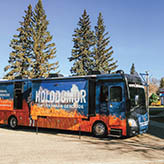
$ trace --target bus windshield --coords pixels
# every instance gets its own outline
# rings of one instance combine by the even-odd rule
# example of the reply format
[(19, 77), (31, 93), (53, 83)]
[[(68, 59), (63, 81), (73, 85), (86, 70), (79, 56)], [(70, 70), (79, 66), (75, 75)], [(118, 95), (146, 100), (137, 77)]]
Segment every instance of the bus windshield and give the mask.
[(138, 108), (144, 110), (144, 111), (146, 110), (146, 106), (145, 95), (144, 87), (140, 85), (136, 85), (130, 84), (129, 87), (130, 94), (131, 106), (132, 109)]

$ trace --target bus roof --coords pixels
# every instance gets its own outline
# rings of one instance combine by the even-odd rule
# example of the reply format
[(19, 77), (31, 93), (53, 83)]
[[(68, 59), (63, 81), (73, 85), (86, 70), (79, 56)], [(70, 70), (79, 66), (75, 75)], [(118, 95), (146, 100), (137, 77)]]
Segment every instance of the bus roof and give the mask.
[(120, 80), (124, 81), (125, 78), (127, 78), (128, 83), (133, 83), (142, 84), (142, 81), (140, 77), (138, 76), (136, 76), (128, 74), (117, 73), (115, 74), (104, 74), (90, 75), (80, 76), (76, 76), (60, 77), (44, 78), (28, 79), (18, 79), (10, 80), (4, 79), (0, 79), (0, 83), (9, 83), (25, 81), (39, 81), (56, 80), (77, 79), (84, 79), (88, 80), (88, 79), (105, 80)]

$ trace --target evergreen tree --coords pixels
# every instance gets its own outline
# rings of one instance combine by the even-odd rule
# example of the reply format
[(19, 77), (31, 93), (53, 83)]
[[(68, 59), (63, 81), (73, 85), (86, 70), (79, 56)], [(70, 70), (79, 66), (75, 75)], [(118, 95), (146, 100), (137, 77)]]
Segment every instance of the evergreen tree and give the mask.
[(17, 77), (18, 76), (22, 78), (27, 78), (30, 76), (30, 72), (29, 67), (30, 67), (31, 59), (32, 43), (32, 32), (31, 27), (32, 7), (30, 4), (27, 11), (25, 11), (26, 15), (23, 18), (24, 22), (20, 22), (21, 27), (16, 30), (20, 33), (17, 35), (12, 36), (15, 37), (11, 40), (10, 47), (13, 49), (11, 53), (10, 54), (8, 62), (9, 62), (9, 65), (4, 68), (4, 71), (7, 72), (7, 73), (4, 78), (11, 79), (13, 79)]
[(112, 55), (113, 53), (112, 46), (108, 46), (110, 42), (110, 37), (108, 37), (106, 36), (110, 33), (106, 32), (105, 33), (105, 28), (106, 28), (104, 24), (103, 18), (101, 13), (99, 13), (97, 24), (95, 27), (95, 31), (96, 41), (95, 47), (93, 53), (93, 70), (96, 71), (100, 71), (104, 73), (109, 73), (117, 68), (117, 64), (116, 66), (117, 61), (113, 61)]
[(54, 59), (56, 56), (55, 57), (56, 50), (55, 45), (54, 43), (50, 43), (52, 40), (52, 35), (51, 37), (50, 32), (47, 31), (47, 27), (49, 23), (46, 18), (46, 15), (44, 9), (43, 10), (42, 0), (39, 0), (35, 8), (33, 16), (33, 23), (32, 21), (33, 29), (33, 49), (32, 60), (33, 60), (31, 64), (32, 70), (32, 78), (45, 77), (46, 77), (49, 75), (50, 71), (55, 71), (58, 67), (58, 62), (53, 63), (49, 63), (50, 59)]
[(89, 15), (88, 16), (86, 11), (85, 9), (78, 23), (78, 25), (79, 27), (74, 30), (73, 39), (74, 45), (72, 50), (72, 54), (70, 58), (69, 57), (69, 61), (74, 61), (73, 66), (71, 69), (71, 73), (74, 75), (87, 75), (88, 73), (91, 69), (92, 62), (91, 53), (91, 49), (95, 43), (94, 42), (94, 32), (92, 31), (91, 30)]
[(160, 84), (160, 88), (164, 88), (164, 76), (162, 79), (161, 77)]
[(51, 71), (55, 71), (58, 67), (58, 62), (52, 63), (49, 62), (56, 57), (55, 55), (56, 51), (55, 44), (53, 43), (49, 43), (52, 41), (52, 37), (48, 31), (47, 32), (47, 27), (49, 23), (46, 19), (46, 15), (41, 0), (38, 0), (38, 2), (33, 13), (32, 8), (30, 4), (27, 11), (25, 11), (26, 15), (23, 18), (23, 22), (20, 22), (21, 27), (17, 30), (19, 31), (19, 35), (14, 35), (14, 40), (13, 38), (10, 45), (13, 49), (13, 50), (10, 54), (9, 61), (9, 65), (4, 68), (5, 71), (8, 71), (4, 78), (13, 79), (18, 76), (19, 76), (23, 78), (30, 78), (47, 77)]
[(135, 72), (135, 67), (133, 62), (130, 70), (130, 74), (133, 74), (134, 75), (136, 71)]

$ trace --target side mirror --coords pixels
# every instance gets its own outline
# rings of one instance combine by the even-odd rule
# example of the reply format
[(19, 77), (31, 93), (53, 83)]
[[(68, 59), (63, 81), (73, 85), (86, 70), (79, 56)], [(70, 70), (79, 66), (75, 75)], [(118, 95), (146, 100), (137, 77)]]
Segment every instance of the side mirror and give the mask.
[(138, 105), (139, 101), (139, 95), (136, 95), (135, 98), (135, 105)]

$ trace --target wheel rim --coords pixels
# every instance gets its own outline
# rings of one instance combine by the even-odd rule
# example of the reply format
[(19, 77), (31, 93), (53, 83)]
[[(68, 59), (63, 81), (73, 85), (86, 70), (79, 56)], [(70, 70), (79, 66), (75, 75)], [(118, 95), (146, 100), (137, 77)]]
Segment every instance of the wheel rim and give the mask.
[(95, 130), (95, 135), (98, 136), (103, 136), (104, 135), (106, 130), (104, 125), (102, 123), (98, 123), (95, 125), (94, 132)]
[(11, 118), (10, 121), (10, 125), (13, 129), (14, 128), (17, 126), (17, 120), (15, 118)]

